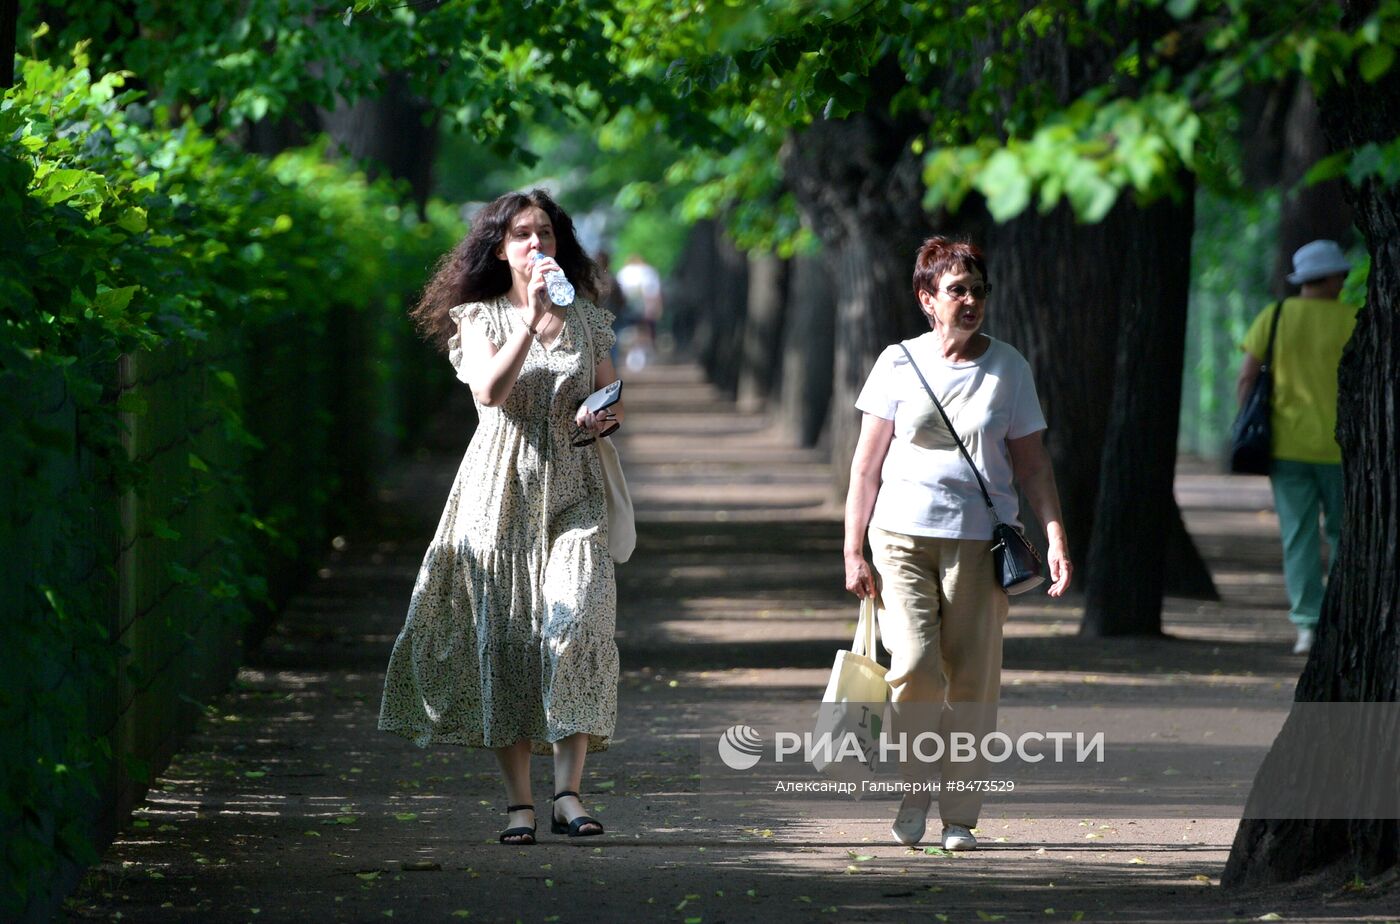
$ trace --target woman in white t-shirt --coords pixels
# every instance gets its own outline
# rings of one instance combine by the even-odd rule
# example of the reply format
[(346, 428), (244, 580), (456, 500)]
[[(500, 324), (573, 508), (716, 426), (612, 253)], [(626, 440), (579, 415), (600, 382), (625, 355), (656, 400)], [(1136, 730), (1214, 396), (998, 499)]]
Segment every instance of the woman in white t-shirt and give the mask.
[[(910, 740), (921, 732), (937, 731), (946, 743), (953, 732), (970, 731), (978, 740), (995, 727), (1002, 657), (1002, 630), (1009, 602), (993, 572), (992, 521), (975, 477), (901, 346), (896, 343), (881, 354), (855, 404), (864, 414), (846, 503), (844, 552), (847, 589), (863, 598), (880, 594), (879, 628), (892, 662), (887, 675), (895, 705), (891, 731)], [(1027, 361), (1012, 347), (981, 332), (990, 285), (983, 253), (971, 244), (933, 236), (917, 252), (913, 277), (913, 291), (932, 331), (904, 343), (979, 468), (1001, 522), (1018, 525), (1018, 486), (1047, 531), (1051, 597), (1063, 595), (1069, 585), (1071, 568), (1055, 479), (1042, 438), (1046, 426)], [(982, 799), (974, 787), (950, 791), (949, 781), (983, 779), (981, 761), (954, 762), (945, 748), (939, 804), (945, 850), (971, 850)], [(923, 837), (931, 798), (928, 787), (911, 788), (903, 799), (891, 833), (900, 844), (915, 844)], [(920, 767), (913, 748), (903, 768), (906, 783), (927, 781), (933, 768)], [(868, 529), (875, 574), (863, 555)]]

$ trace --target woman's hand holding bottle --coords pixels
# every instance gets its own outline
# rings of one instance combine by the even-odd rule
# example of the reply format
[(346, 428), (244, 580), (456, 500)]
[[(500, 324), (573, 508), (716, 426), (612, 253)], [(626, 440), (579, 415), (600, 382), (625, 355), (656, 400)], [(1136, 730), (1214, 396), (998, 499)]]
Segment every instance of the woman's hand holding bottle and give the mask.
[(561, 272), (553, 259), (537, 251), (532, 258), (530, 279), (528, 284), (529, 304), (529, 327), (537, 332), (548, 318), (552, 307), (552, 302), (548, 292), (548, 284), (547, 275), (551, 272)]
[(535, 266), (540, 266), (545, 279), (545, 284), (549, 299), (555, 306), (566, 307), (572, 304), (575, 298), (575, 290), (562, 269), (552, 258), (537, 251), (532, 255), (532, 260)]

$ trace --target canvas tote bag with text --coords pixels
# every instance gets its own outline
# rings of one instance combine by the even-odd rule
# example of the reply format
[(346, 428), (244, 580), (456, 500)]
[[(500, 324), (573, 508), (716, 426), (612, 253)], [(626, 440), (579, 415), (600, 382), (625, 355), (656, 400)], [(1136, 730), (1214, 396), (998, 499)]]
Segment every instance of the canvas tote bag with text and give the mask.
[(819, 709), (813, 740), (813, 766), (820, 773), (835, 780), (858, 783), (872, 779), (878, 758), (879, 736), (885, 720), (885, 707), (889, 694), (885, 668), (875, 660), (876, 621), (875, 597), (862, 599), (854, 640), (850, 650), (838, 651), (831, 676)]

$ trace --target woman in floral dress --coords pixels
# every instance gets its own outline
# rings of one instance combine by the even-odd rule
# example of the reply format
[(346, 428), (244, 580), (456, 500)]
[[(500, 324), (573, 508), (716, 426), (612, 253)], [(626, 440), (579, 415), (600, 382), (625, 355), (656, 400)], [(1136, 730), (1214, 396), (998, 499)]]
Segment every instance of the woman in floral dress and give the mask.
[[(603, 826), (586, 815), (578, 796), (586, 752), (605, 749), (615, 726), (618, 657), (614, 637), (616, 598), (613, 563), (608, 550), (606, 502), (597, 452), (577, 445), (581, 432), (593, 437), (622, 420), (621, 403), (596, 416), (580, 406), (587, 394), (614, 381), (612, 315), (595, 305), (597, 269), (578, 244), (570, 218), (543, 190), (502, 195), (478, 214), (468, 237), (443, 259), (412, 316), (446, 350), (460, 380), (470, 385), (478, 412), (478, 424), (419, 572), (406, 620), (388, 666), (379, 725), (422, 744), (443, 743), (492, 748), (504, 775), (509, 821), (502, 843), (534, 844), (535, 824), (530, 777), (531, 753), (554, 753), (554, 793), (551, 830), (575, 836), (602, 834)], [(546, 274), (563, 271), (580, 294), (570, 306), (554, 306), (546, 291)]]

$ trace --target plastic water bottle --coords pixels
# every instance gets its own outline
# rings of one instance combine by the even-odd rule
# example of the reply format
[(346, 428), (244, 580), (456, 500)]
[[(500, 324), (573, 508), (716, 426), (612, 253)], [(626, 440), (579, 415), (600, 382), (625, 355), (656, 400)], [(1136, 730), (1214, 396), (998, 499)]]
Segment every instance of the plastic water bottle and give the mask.
[[(575, 289), (562, 270), (546, 272), (545, 279), (547, 293), (554, 304), (562, 307), (570, 305), (574, 302), (576, 296)], [(545, 256), (537, 250), (532, 256), (532, 262)]]

